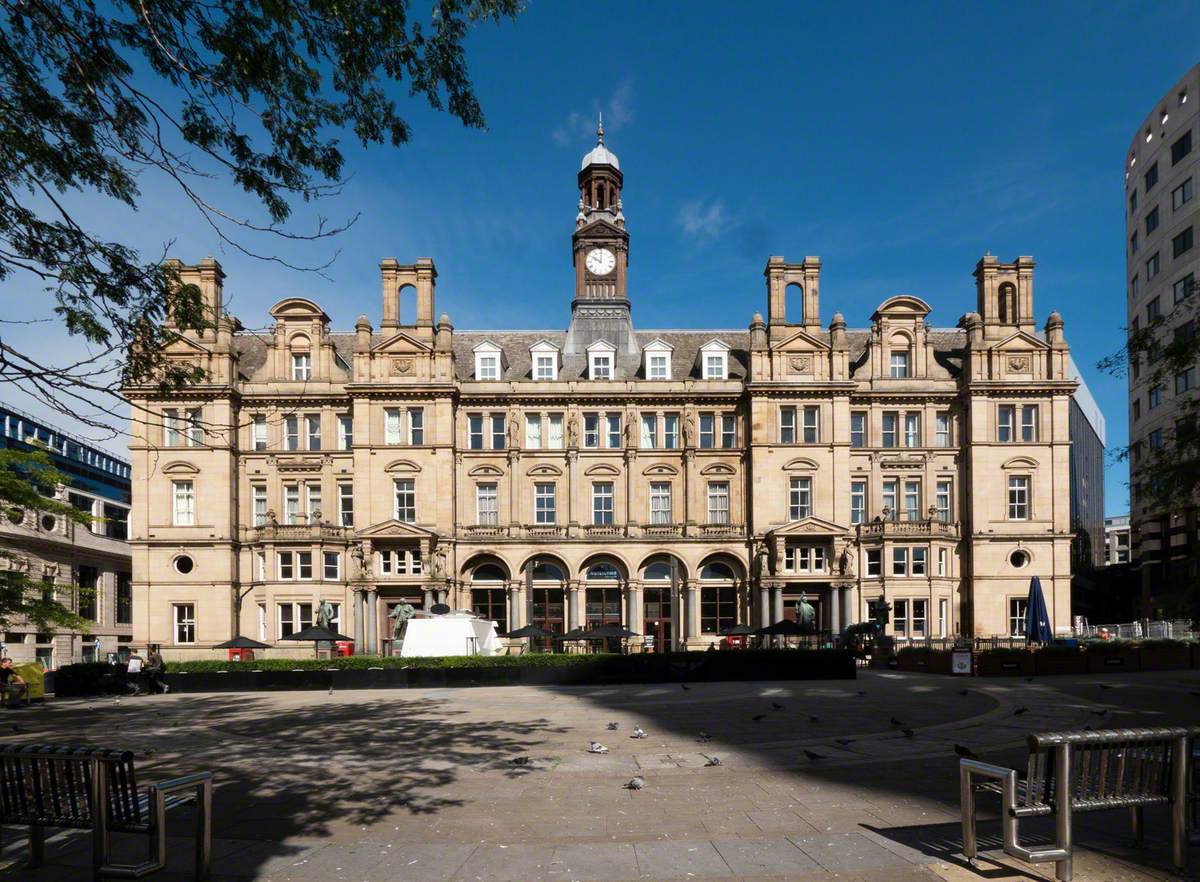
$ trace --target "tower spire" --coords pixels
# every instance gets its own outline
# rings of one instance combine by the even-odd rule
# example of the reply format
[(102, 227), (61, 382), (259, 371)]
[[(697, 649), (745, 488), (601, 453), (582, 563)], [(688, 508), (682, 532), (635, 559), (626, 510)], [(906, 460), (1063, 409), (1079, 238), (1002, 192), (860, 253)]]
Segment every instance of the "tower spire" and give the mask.
[(597, 145), (599, 146), (604, 144), (604, 133), (602, 117), (602, 111), (600, 111), (598, 117), (597, 140)]

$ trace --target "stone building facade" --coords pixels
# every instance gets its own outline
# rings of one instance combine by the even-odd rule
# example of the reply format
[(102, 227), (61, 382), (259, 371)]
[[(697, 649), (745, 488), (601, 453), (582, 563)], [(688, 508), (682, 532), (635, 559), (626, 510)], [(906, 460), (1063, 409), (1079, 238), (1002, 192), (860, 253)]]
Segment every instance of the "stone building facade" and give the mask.
[(42, 585), (59, 602), (91, 623), (83, 630), (59, 628), (46, 632), (21, 619), (10, 622), (2, 640), (4, 653), (18, 663), (40, 661), (49, 670), (71, 662), (103, 660), (111, 655), (126, 656), (133, 636), (133, 602), (131, 557), (127, 539), (130, 496), (130, 463), (15, 408), (0, 403), (0, 446), (22, 451), (43, 449), (67, 482), (56, 489), (56, 499), (79, 508), (93, 518), (90, 524), (79, 524), (49, 513), (7, 507), (0, 518), (0, 566), (20, 569)]
[[(179, 269), (184, 280), (199, 285), (216, 320), (213, 331), (185, 334), (172, 353), (207, 368), (209, 382), (166, 398), (145, 387), (127, 391), (154, 418), (133, 423), (134, 507), (132, 521), (138, 641), (162, 642), (169, 657), (201, 657), (237, 632), (272, 644), (309, 623), (320, 598), (335, 604), (337, 626), (367, 652), (390, 650), (389, 612), (399, 602), (475, 609), (509, 629), (533, 622), (554, 631), (618, 621), (643, 636), (645, 648), (706, 647), (729, 624), (767, 624), (793, 615), (806, 597), (825, 631), (864, 619), (868, 602), (883, 596), (892, 606), (891, 630), (901, 637), (1007, 633), (1021, 617), (1031, 575), (1040, 575), (1056, 629), (1070, 628), (1069, 403), (1073, 389), (1061, 317), (1053, 312), (1041, 332), (1034, 326), (1032, 258), (1005, 263), (987, 254), (974, 269), (978, 306), (950, 330), (933, 327), (924, 301), (906, 294), (885, 299), (863, 329), (850, 329), (840, 314), (821, 324), (819, 258), (766, 262), (767, 318), (755, 313), (746, 330), (639, 330), (632, 323), (622, 171), (601, 135), (577, 175), (579, 202), (572, 235), (575, 293), (567, 330), (461, 331), (435, 312), (434, 262), (381, 262), (382, 316), (377, 329), (364, 314), (351, 333), (337, 333), (317, 303), (287, 297), (272, 308), (273, 329), (263, 337), (242, 331), (222, 310), (224, 273), (213, 259)], [(400, 301), (415, 298), (415, 323), (400, 324)]]

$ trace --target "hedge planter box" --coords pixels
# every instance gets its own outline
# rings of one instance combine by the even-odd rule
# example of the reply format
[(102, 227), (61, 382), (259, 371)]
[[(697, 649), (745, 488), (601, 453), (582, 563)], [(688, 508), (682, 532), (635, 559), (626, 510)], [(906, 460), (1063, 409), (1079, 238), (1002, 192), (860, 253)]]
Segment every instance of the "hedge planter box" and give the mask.
[(897, 669), (901, 671), (922, 672), (948, 675), (952, 673), (952, 652), (948, 650), (927, 650), (919, 647), (918, 649), (901, 649), (897, 657)]
[(1181, 643), (1177, 645), (1141, 645), (1140, 650), (1140, 669), (1144, 671), (1176, 670), (1190, 668), (1192, 660), (1192, 652), (1190, 647), (1186, 644)]
[(1089, 647), (1086, 653), (1088, 673), (1136, 672), (1140, 670), (1140, 652), (1138, 648), (1132, 647), (1114, 647), (1098, 649)]
[(1026, 651), (999, 651), (992, 650), (979, 653), (976, 660), (976, 671), (979, 676), (991, 677), (1014, 676), (1030, 676), (1036, 673), (1035, 668), (1034, 653)]
[(429, 688), (519, 685), (601, 685), (676, 682), (833, 679), (855, 679), (856, 667), (852, 653), (840, 650), (783, 650), (779, 651), (733, 651), (627, 655), (598, 655), (568, 660), (513, 659), (502, 662), (482, 658), (478, 666), (465, 665), (396, 667), (390, 662), (380, 667), (313, 668), (298, 670), (256, 670), (251, 662), (244, 668), (167, 673), (171, 691), (193, 693), (336, 689)]
[(1069, 652), (1053, 652), (1041, 651), (1034, 653), (1034, 667), (1036, 675), (1050, 675), (1083, 674), (1088, 671), (1088, 662), (1086, 654), (1081, 650)]

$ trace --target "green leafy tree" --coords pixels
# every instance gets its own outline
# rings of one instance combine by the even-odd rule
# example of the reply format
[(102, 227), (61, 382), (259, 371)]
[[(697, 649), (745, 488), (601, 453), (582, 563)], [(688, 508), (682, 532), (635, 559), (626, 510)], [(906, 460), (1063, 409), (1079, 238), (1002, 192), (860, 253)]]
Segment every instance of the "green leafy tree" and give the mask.
[[(42, 631), (64, 628), (85, 629), (89, 623), (72, 611), (80, 602), (95, 599), (70, 595), (75, 592), (94, 589), (73, 588), (59, 580), (46, 582), (40, 569), (36, 570), (17, 541), (0, 550), (0, 629), (8, 629), (11, 625), (27, 623)], [(79, 527), (86, 527), (91, 519), (89, 515), (56, 497), (58, 488), (67, 482), (67, 477), (57, 470), (46, 452), (38, 450), (28, 452), (0, 447), (0, 515), (14, 525), (47, 515), (67, 520)]]
[[(412, 16), (407, 0), (4, 0), (0, 4), (0, 280), (29, 298), (48, 291), (56, 318), (87, 343), (88, 354), (56, 362), (34, 355), (22, 330), (0, 335), (0, 382), (12, 383), (66, 414), (110, 426), (103, 413), (119, 413), (121, 387), (154, 382), (168, 389), (203, 379), (198, 368), (169, 364), (161, 353), (179, 329), (199, 329), (206, 323), (197, 288), (183, 285), (159, 254), (147, 259), (125, 241), (87, 229), (71, 209), (81, 195), (137, 208), (140, 176), (154, 174), (170, 182), (183, 202), (195, 208), (229, 250), (286, 264), (254, 243), (266, 238), (323, 239), (345, 229), (349, 222), (298, 232), (287, 226), (295, 207), (337, 192), (345, 169), (338, 135), (348, 131), (359, 143), (401, 145), (412, 136), (392, 97), (399, 91), (478, 128), (486, 124), (467, 71), (463, 42), (472, 24), (516, 17), (521, 0), (435, 0), (425, 21)], [(262, 217), (242, 216), (221, 206), (216, 195), (227, 183), (251, 196)]]

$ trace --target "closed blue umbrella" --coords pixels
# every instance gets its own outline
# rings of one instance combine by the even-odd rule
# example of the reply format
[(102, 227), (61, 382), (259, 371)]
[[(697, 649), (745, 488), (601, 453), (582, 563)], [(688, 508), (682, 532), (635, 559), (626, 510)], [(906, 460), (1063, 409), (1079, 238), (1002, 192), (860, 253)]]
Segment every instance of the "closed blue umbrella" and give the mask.
[(1033, 575), (1030, 585), (1025, 622), (1025, 634), (1027, 643), (1035, 643), (1046, 644), (1053, 641), (1053, 632), (1050, 625), (1048, 612), (1039, 577)]

